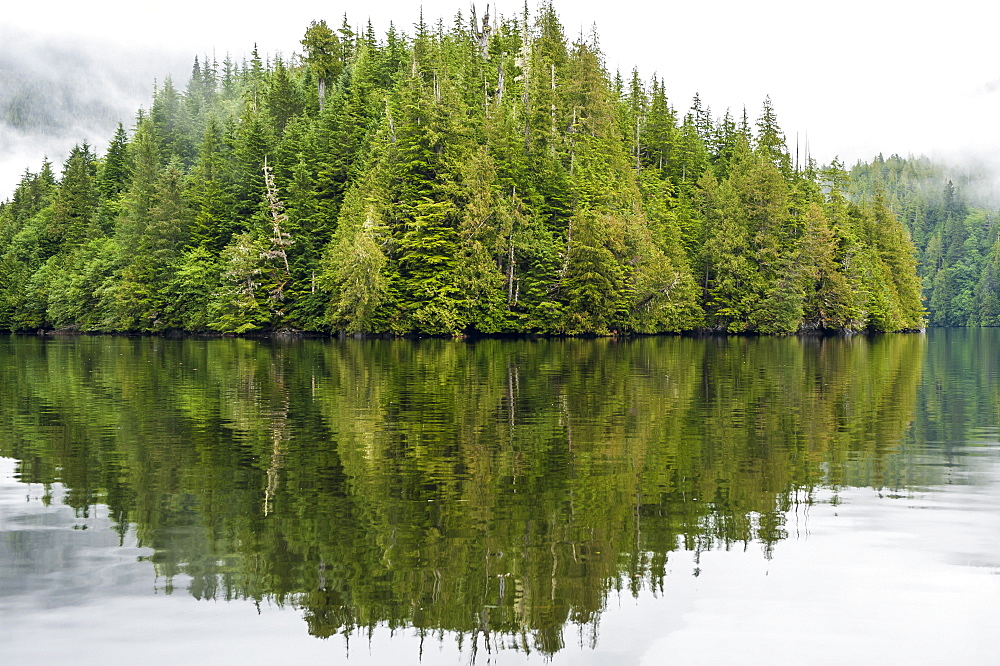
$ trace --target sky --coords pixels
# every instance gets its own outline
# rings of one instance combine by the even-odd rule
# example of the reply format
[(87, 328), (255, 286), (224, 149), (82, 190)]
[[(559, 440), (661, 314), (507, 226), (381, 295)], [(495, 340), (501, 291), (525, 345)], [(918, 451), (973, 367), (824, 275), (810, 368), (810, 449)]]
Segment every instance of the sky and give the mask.
[[(596, 26), (609, 70), (661, 76), (675, 108), (686, 109), (696, 91), (717, 117), (729, 110), (756, 119), (765, 96), (770, 96), (792, 151), (797, 143), (823, 165), (838, 156), (849, 165), (882, 154), (922, 154), (949, 160), (970, 158), (1000, 165), (1000, 135), (993, 126), (1000, 114), (1000, 68), (991, 9), (979, 0), (953, 0), (947, 4), (868, 0), (842, 0), (834, 4), (779, 0), (654, 3), (633, 0), (556, 2), (555, 7), (570, 38)], [(269, 4), (227, 0), (173, 0), (168, 3), (139, 3), (132, 0), (55, 0), (13, 4), (0, 14), (0, 103), (3, 99), (3, 76), (60, 75), (80, 86), (79, 96), (104, 100), (128, 127), (138, 106), (148, 106), (153, 81), (170, 73), (183, 86), (195, 55), (232, 53), (239, 59), (256, 45), (262, 53), (292, 54), (310, 20), (323, 19), (338, 26), (345, 11), (350, 24), (361, 27), (369, 20), (381, 35), (391, 22), (408, 33), (419, 17), (421, 3), (388, 1), (351, 4), (332, 1), (292, 0)], [(101, 150), (110, 136), (106, 109), (98, 120), (83, 117), (57, 130), (15, 133), (0, 122), (0, 200), (7, 197), (25, 168), (38, 169), (43, 152), (58, 164), (73, 143), (86, 139)], [(458, 9), (468, 16), (469, 2), (429, 0), (421, 4), (428, 23), (442, 16), (449, 24)], [(515, 15), (525, 6), (521, 1), (492, 4), (492, 14)]]

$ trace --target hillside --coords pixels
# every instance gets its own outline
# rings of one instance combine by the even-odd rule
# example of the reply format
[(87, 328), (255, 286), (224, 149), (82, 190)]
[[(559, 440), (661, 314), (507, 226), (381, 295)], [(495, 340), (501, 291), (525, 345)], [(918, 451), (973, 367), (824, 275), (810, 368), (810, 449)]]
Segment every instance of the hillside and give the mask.
[(860, 202), (880, 196), (906, 226), (917, 248), (918, 272), (922, 280), (924, 301), (930, 326), (1000, 326), (1000, 237), (997, 226), (997, 205), (994, 174), (991, 169), (970, 167), (958, 168), (923, 157), (902, 157), (894, 155), (888, 158), (878, 156), (869, 163), (859, 163), (851, 171), (851, 197)]

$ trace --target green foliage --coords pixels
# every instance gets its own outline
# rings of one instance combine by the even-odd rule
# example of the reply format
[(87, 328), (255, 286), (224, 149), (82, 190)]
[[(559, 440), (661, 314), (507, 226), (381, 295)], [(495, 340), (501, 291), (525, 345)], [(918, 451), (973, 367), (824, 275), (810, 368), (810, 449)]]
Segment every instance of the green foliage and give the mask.
[(917, 272), (922, 281), (923, 304), (927, 307), (929, 324), (933, 326), (961, 326), (996, 325), (994, 302), (999, 298), (992, 275), (991, 254), (996, 237), (995, 201), (986, 193), (992, 186), (992, 175), (986, 171), (970, 167), (957, 170), (925, 158), (879, 157), (868, 163), (860, 163), (852, 170), (854, 199), (880, 201), (903, 221), (916, 248)]
[(199, 332), (212, 329), (211, 310), (214, 296), (222, 286), (220, 278), (219, 259), (202, 247), (196, 247), (186, 251), (173, 262), (169, 271), (170, 277), (165, 287), (166, 296), (162, 316), (165, 328)]
[(322, 109), (325, 97), (325, 88), (326, 82), (337, 77), (342, 69), (344, 57), (340, 40), (336, 34), (329, 28), (324, 20), (311, 22), (301, 42), (306, 52), (306, 59), (318, 83), (318, 97), (320, 109)]
[(97, 185), (97, 168), (95, 157), (90, 151), (88, 145), (85, 143), (72, 149), (64, 167), (58, 191), (53, 204), (53, 213), (52, 226), (49, 233), (53, 246), (58, 247), (75, 245), (89, 236), (95, 236), (99, 231), (92, 227), (99, 200), (99, 193)]
[[(983, 272), (995, 240), (988, 217), (967, 207), (957, 186), (951, 185), (926, 210), (933, 225), (906, 208), (909, 237), (894, 215), (899, 195), (846, 198), (846, 176), (838, 165), (822, 175), (793, 163), (769, 99), (758, 122), (715, 117), (699, 97), (681, 114), (671, 106), (663, 80), (610, 77), (595, 33), (570, 42), (550, 2), (534, 15), (417, 24), (411, 37), (391, 27), (384, 38), (313, 20), (301, 40), (304, 56), (262, 58), (255, 48), (248, 62), (196, 60), (183, 91), (168, 78), (156, 88), (149, 114), (140, 113), (130, 137), (120, 125), (101, 160), (85, 144), (73, 150), (58, 181), (47, 163), (38, 174), (26, 173), (10, 201), (0, 207), (0, 324), (7, 329), (58, 328), (109, 331), (206, 330), (229, 333), (282, 330), (448, 336), (513, 333), (609, 335), (707, 330), (746, 333), (922, 329), (924, 322), (911, 238), (917, 239), (923, 284), (935, 324), (995, 320), (995, 281)], [(859, 189), (902, 172), (883, 160), (878, 175), (855, 173)]]

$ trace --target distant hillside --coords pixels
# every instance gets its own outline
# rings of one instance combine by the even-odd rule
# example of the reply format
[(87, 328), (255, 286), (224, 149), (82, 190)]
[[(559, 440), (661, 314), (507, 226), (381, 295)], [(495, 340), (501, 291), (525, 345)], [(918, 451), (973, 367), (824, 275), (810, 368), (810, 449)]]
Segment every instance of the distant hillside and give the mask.
[(137, 108), (150, 106), (154, 78), (168, 71), (182, 71), (190, 65), (189, 56), (182, 58), (159, 52), (138, 53), (121, 51), (107, 45), (37, 36), (0, 28), (0, 200), (9, 196), (26, 167), (37, 168), (44, 155), (61, 162), (74, 144), (85, 139), (102, 149), (120, 121), (131, 127)]
[(880, 155), (868, 163), (859, 163), (851, 170), (851, 186), (854, 198), (859, 201), (881, 198), (906, 226), (918, 252), (918, 270), (923, 286), (923, 302), (928, 311), (930, 326), (1000, 326), (1000, 235), (996, 173), (981, 165), (948, 165), (922, 156), (905, 158), (895, 155), (886, 158)]

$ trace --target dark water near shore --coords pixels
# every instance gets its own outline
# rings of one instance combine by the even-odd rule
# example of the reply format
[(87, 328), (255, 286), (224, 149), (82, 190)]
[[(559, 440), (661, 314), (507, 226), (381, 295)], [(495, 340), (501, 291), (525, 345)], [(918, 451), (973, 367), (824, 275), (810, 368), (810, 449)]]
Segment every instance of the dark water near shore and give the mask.
[(302, 661), (365, 663), (812, 663), (994, 663), (1000, 646), (994, 627), (1000, 609), (1000, 330), (989, 329), (842, 339), (771, 338), (499, 341), (290, 341), (0, 337), (0, 661), (267, 663)]

